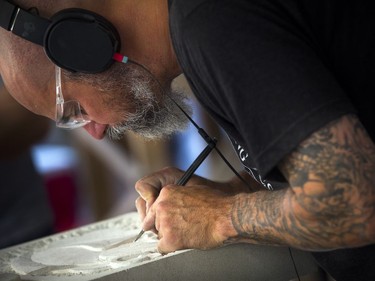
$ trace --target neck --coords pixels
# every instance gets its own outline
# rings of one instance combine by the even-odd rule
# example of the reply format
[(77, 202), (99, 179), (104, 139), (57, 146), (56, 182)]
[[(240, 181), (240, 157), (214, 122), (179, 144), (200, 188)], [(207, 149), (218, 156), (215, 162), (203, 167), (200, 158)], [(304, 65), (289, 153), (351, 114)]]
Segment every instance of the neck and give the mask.
[[(125, 0), (121, 0), (121, 5), (116, 6), (106, 5), (106, 7), (113, 7), (107, 14), (115, 15), (111, 20), (118, 30), (121, 36), (122, 42), (122, 53), (126, 55), (132, 60), (147, 66), (154, 75), (164, 80), (170, 80), (181, 74), (181, 71), (176, 58), (172, 45), (169, 30), (169, 23), (168, 0), (145, 0), (139, 1)], [(111, 0), (113, 4), (120, 1)]]

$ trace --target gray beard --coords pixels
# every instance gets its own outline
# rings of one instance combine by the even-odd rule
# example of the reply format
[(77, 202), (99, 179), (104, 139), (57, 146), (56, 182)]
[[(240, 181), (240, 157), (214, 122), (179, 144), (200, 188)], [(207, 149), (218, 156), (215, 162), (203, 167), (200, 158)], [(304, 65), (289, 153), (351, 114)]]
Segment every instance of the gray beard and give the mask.
[[(175, 101), (187, 114), (192, 115), (192, 108), (186, 95), (177, 91), (165, 90), (151, 73), (141, 67), (134, 64), (121, 64), (115, 63), (110, 69), (103, 73), (91, 75), (79, 73), (64, 73), (69, 80), (88, 84), (94, 87), (101, 92), (104, 98), (104, 105), (115, 110), (121, 117), (124, 121), (109, 127), (106, 132), (108, 137), (113, 140), (121, 139), (125, 135), (127, 131), (131, 131), (147, 139), (153, 140), (168, 137), (177, 132), (185, 130), (188, 125), (188, 120), (180, 108), (176, 106)], [(126, 108), (136, 109), (132, 113)]]
[[(127, 131), (131, 131), (147, 139), (153, 140), (168, 137), (177, 132), (185, 130), (188, 124), (188, 119), (176, 105), (172, 100), (169, 94), (164, 98), (163, 104), (159, 106), (154, 106), (156, 105), (154, 94), (150, 91), (146, 92), (142, 91), (143, 98), (141, 99), (141, 104), (138, 108), (137, 112), (127, 114), (124, 122), (108, 128), (107, 135), (112, 140), (121, 139)], [(177, 92), (172, 93), (174, 101), (180, 105), (188, 114), (191, 114), (192, 110), (188, 104), (185, 96)], [(133, 89), (135, 96), (138, 89)], [(145, 96), (146, 93), (147, 99)]]

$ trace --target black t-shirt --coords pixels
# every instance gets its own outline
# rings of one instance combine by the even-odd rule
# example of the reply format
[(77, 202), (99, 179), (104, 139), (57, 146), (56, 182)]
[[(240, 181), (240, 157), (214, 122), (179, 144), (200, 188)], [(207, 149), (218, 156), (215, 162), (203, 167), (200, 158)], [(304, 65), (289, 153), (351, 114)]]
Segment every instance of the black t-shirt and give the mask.
[[(294, 149), (314, 131), (345, 114), (356, 113), (375, 142), (375, 103), (370, 98), (375, 93), (375, 4), (373, 0), (362, 1), (312, 0), (169, 0), (171, 36), (179, 62), (195, 96), (230, 137), (246, 170), (267, 188), (272, 190), (284, 187), (283, 180), (276, 167), (280, 160)], [(360, 254), (365, 263), (370, 258)], [(345, 280), (342, 276), (337, 280)]]

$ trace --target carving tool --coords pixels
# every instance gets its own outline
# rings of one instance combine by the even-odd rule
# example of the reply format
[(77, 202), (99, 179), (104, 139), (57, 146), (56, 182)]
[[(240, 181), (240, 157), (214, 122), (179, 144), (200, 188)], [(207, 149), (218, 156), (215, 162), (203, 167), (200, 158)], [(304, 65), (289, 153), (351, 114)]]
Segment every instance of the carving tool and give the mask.
[[(177, 183), (177, 185), (184, 186), (188, 181), (200, 165), (206, 158), (212, 150), (213, 149), (215, 148), (217, 140), (215, 139), (209, 138), (208, 144), (204, 150), (202, 151), (191, 165), (185, 172), (182, 177), (181, 177)], [(134, 238), (134, 242), (135, 242), (146, 232), (142, 229), (135, 239)]]

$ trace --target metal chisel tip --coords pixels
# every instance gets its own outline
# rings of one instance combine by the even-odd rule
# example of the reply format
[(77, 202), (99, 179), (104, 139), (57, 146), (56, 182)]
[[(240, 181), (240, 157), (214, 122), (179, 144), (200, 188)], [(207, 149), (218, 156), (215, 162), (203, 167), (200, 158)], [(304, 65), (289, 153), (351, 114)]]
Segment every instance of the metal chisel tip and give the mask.
[(143, 228), (134, 240), (135, 243), (142, 235), (143, 235), (145, 231), (144, 232)]

